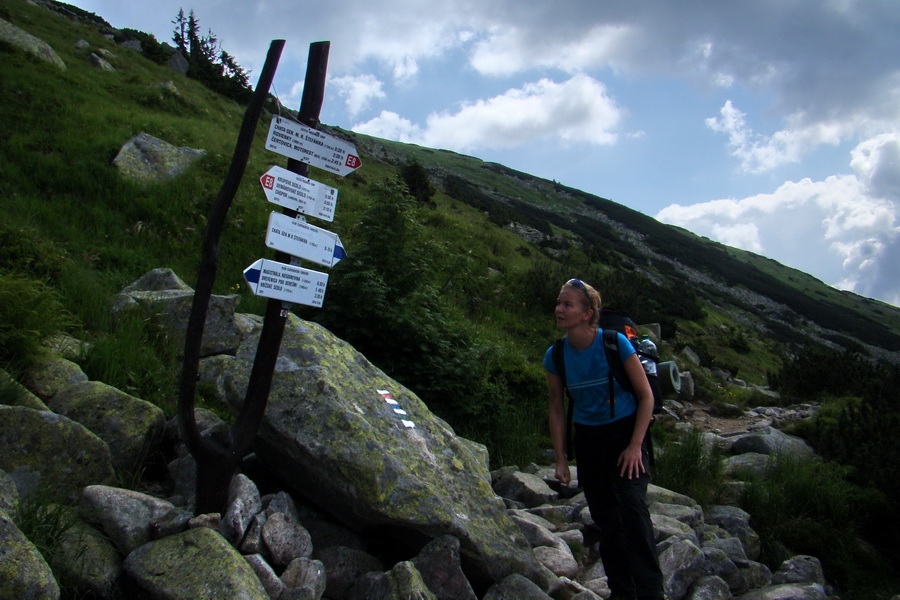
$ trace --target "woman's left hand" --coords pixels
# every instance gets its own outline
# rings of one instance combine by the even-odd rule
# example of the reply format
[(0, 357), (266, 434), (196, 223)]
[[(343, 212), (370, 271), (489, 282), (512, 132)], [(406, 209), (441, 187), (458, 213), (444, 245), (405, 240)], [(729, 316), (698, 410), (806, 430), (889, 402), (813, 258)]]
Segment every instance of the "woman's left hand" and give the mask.
[(631, 479), (640, 477), (642, 473), (646, 471), (643, 460), (642, 444), (638, 444), (630, 443), (622, 453), (618, 459), (617, 464), (620, 468), (620, 476)]

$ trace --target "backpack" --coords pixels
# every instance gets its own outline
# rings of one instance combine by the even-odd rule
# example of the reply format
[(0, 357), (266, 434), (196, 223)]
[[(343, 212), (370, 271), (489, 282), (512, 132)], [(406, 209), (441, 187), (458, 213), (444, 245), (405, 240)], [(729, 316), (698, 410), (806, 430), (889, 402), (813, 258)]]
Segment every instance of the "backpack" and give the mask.
[[(602, 308), (600, 316), (600, 326), (602, 333), (602, 343), (610, 372), (608, 392), (611, 417), (615, 417), (615, 399), (614, 380), (625, 391), (634, 394), (634, 389), (626, 372), (619, 352), (617, 334), (622, 332), (634, 346), (640, 357), (646, 357), (658, 363), (658, 358), (644, 354), (639, 349), (639, 341), (635, 323), (625, 311), (612, 308)], [(563, 357), (565, 338), (560, 338), (553, 344), (551, 356), (568, 399), (565, 441), (567, 456), (574, 457), (571, 432), (574, 412), (574, 403), (568, 392), (566, 381), (564, 357)], [(647, 376), (654, 398), (653, 416), (662, 410), (662, 395), (656, 375)], [(653, 461), (652, 446), (649, 449), (651, 465)], [(649, 445), (650, 435), (646, 435), (645, 442)]]

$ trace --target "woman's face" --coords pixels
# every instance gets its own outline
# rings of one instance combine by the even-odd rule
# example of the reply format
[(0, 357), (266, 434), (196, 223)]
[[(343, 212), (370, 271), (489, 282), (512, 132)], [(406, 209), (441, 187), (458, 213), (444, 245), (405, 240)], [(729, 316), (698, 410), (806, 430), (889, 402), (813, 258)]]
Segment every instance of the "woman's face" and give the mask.
[(558, 297), (555, 312), (557, 327), (564, 329), (570, 329), (582, 323), (589, 323), (591, 311), (585, 308), (586, 298), (584, 292), (574, 288), (564, 288), (560, 293)]

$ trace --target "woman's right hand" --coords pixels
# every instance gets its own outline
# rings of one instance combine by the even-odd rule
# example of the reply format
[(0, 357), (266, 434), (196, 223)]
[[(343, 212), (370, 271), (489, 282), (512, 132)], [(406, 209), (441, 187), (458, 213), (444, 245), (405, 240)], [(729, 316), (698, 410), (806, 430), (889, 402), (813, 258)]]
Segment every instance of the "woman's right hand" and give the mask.
[(565, 462), (557, 464), (555, 472), (555, 475), (558, 481), (564, 485), (569, 485), (571, 479), (571, 475), (569, 467)]

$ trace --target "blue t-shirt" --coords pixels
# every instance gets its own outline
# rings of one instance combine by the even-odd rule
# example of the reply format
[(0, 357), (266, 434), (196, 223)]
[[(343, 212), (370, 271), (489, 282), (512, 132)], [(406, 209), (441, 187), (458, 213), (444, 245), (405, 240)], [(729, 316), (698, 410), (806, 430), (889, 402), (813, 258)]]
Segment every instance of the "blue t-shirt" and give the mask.
[[(574, 402), (574, 422), (586, 425), (602, 425), (634, 414), (638, 406), (633, 395), (620, 387), (618, 382), (614, 382), (615, 406), (615, 419), (610, 419), (609, 386), (610, 371), (602, 341), (602, 332), (599, 330), (592, 344), (584, 350), (576, 350), (567, 341), (563, 344), (566, 373), (566, 382), (569, 394)], [(624, 361), (636, 352), (634, 347), (623, 334), (618, 333), (617, 338), (620, 357)], [(544, 355), (543, 366), (550, 374), (559, 375), (553, 362), (551, 346)]]

